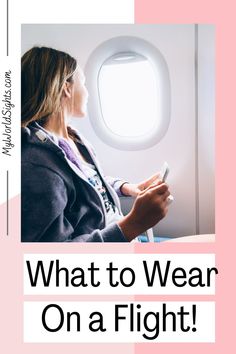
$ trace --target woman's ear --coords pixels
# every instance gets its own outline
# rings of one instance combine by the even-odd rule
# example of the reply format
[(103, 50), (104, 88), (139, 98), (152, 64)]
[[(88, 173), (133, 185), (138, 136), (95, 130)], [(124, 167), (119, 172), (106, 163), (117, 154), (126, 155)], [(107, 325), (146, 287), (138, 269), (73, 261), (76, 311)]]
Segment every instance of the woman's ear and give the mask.
[(70, 99), (72, 96), (72, 87), (71, 83), (70, 83), (67, 81), (66, 81), (63, 86), (63, 96)]

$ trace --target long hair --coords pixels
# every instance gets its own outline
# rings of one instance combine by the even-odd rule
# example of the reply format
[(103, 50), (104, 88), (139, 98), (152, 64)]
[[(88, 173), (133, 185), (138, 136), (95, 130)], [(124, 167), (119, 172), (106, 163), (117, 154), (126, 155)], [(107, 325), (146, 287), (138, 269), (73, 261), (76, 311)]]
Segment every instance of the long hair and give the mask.
[(21, 80), (21, 120), (22, 126), (27, 126), (30, 122), (37, 121), (42, 124), (46, 123), (48, 118), (51, 114), (59, 112), (61, 108), (61, 98), (63, 90), (63, 86), (66, 81), (73, 82), (73, 74), (77, 67), (77, 61), (68, 54), (51, 48), (43, 47), (34, 47), (23, 55), (21, 63), (22, 67)]

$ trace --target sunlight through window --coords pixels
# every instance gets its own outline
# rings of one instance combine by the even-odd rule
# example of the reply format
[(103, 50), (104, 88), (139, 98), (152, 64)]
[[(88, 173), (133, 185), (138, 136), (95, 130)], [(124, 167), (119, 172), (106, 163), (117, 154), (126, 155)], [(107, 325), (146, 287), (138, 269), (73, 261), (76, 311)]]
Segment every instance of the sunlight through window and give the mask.
[(158, 78), (147, 58), (141, 55), (132, 53), (119, 53), (106, 60), (101, 67), (98, 77), (98, 83), (99, 97), (102, 115), (107, 128), (115, 134), (124, 137), (131, 137), (135, 138), (149, 133), (154, 129), (158, 129), (158, 124), (160, 120), (160, 116), (159, 103), (160, 99)]

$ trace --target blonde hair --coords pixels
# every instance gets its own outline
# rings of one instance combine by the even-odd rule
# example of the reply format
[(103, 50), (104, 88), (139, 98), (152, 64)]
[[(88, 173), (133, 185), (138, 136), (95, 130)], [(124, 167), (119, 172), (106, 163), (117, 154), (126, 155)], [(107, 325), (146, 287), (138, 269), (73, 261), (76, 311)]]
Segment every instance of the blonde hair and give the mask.
[(49, 116), (54, 113), (60, 112), (61, 108), (61, 99), (63, 88), (65, 82), (73, 82), (73, 75), (77, 67), (77, 63), (75, 59), (68, 54), (51, 48), (43, 47), (34, 47), (23, 55), (21, 63), (22, 67), (21, 80), (21, 111), (22, 119), (21, 117), (22, 126), (27, 126), (30, 122), (37, 121), (43, 125), (46, 123)]

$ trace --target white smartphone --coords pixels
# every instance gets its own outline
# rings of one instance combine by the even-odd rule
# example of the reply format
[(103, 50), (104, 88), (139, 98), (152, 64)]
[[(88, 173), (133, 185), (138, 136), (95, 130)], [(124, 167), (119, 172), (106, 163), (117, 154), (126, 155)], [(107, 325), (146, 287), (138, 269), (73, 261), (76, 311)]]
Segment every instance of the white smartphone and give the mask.
[(170, 172), (169, 166), (167, 162), (164, 162), (164, 163), (161, 169), (160, 173), (162, 182), (166, 182), (167, 176), (168, 178), (169, 170)]
[[(165, 182), (166, 182), (167, 177), (170, 171), (170, 170), (169, 166), (167, 162), (163, 162), (165, 163), (163, 165), (160, 173), (162, 181)], [(171, 194), (169, 197), (168, 195), (168, 204), (171, 204), (173, 202), (174, 198)]]

